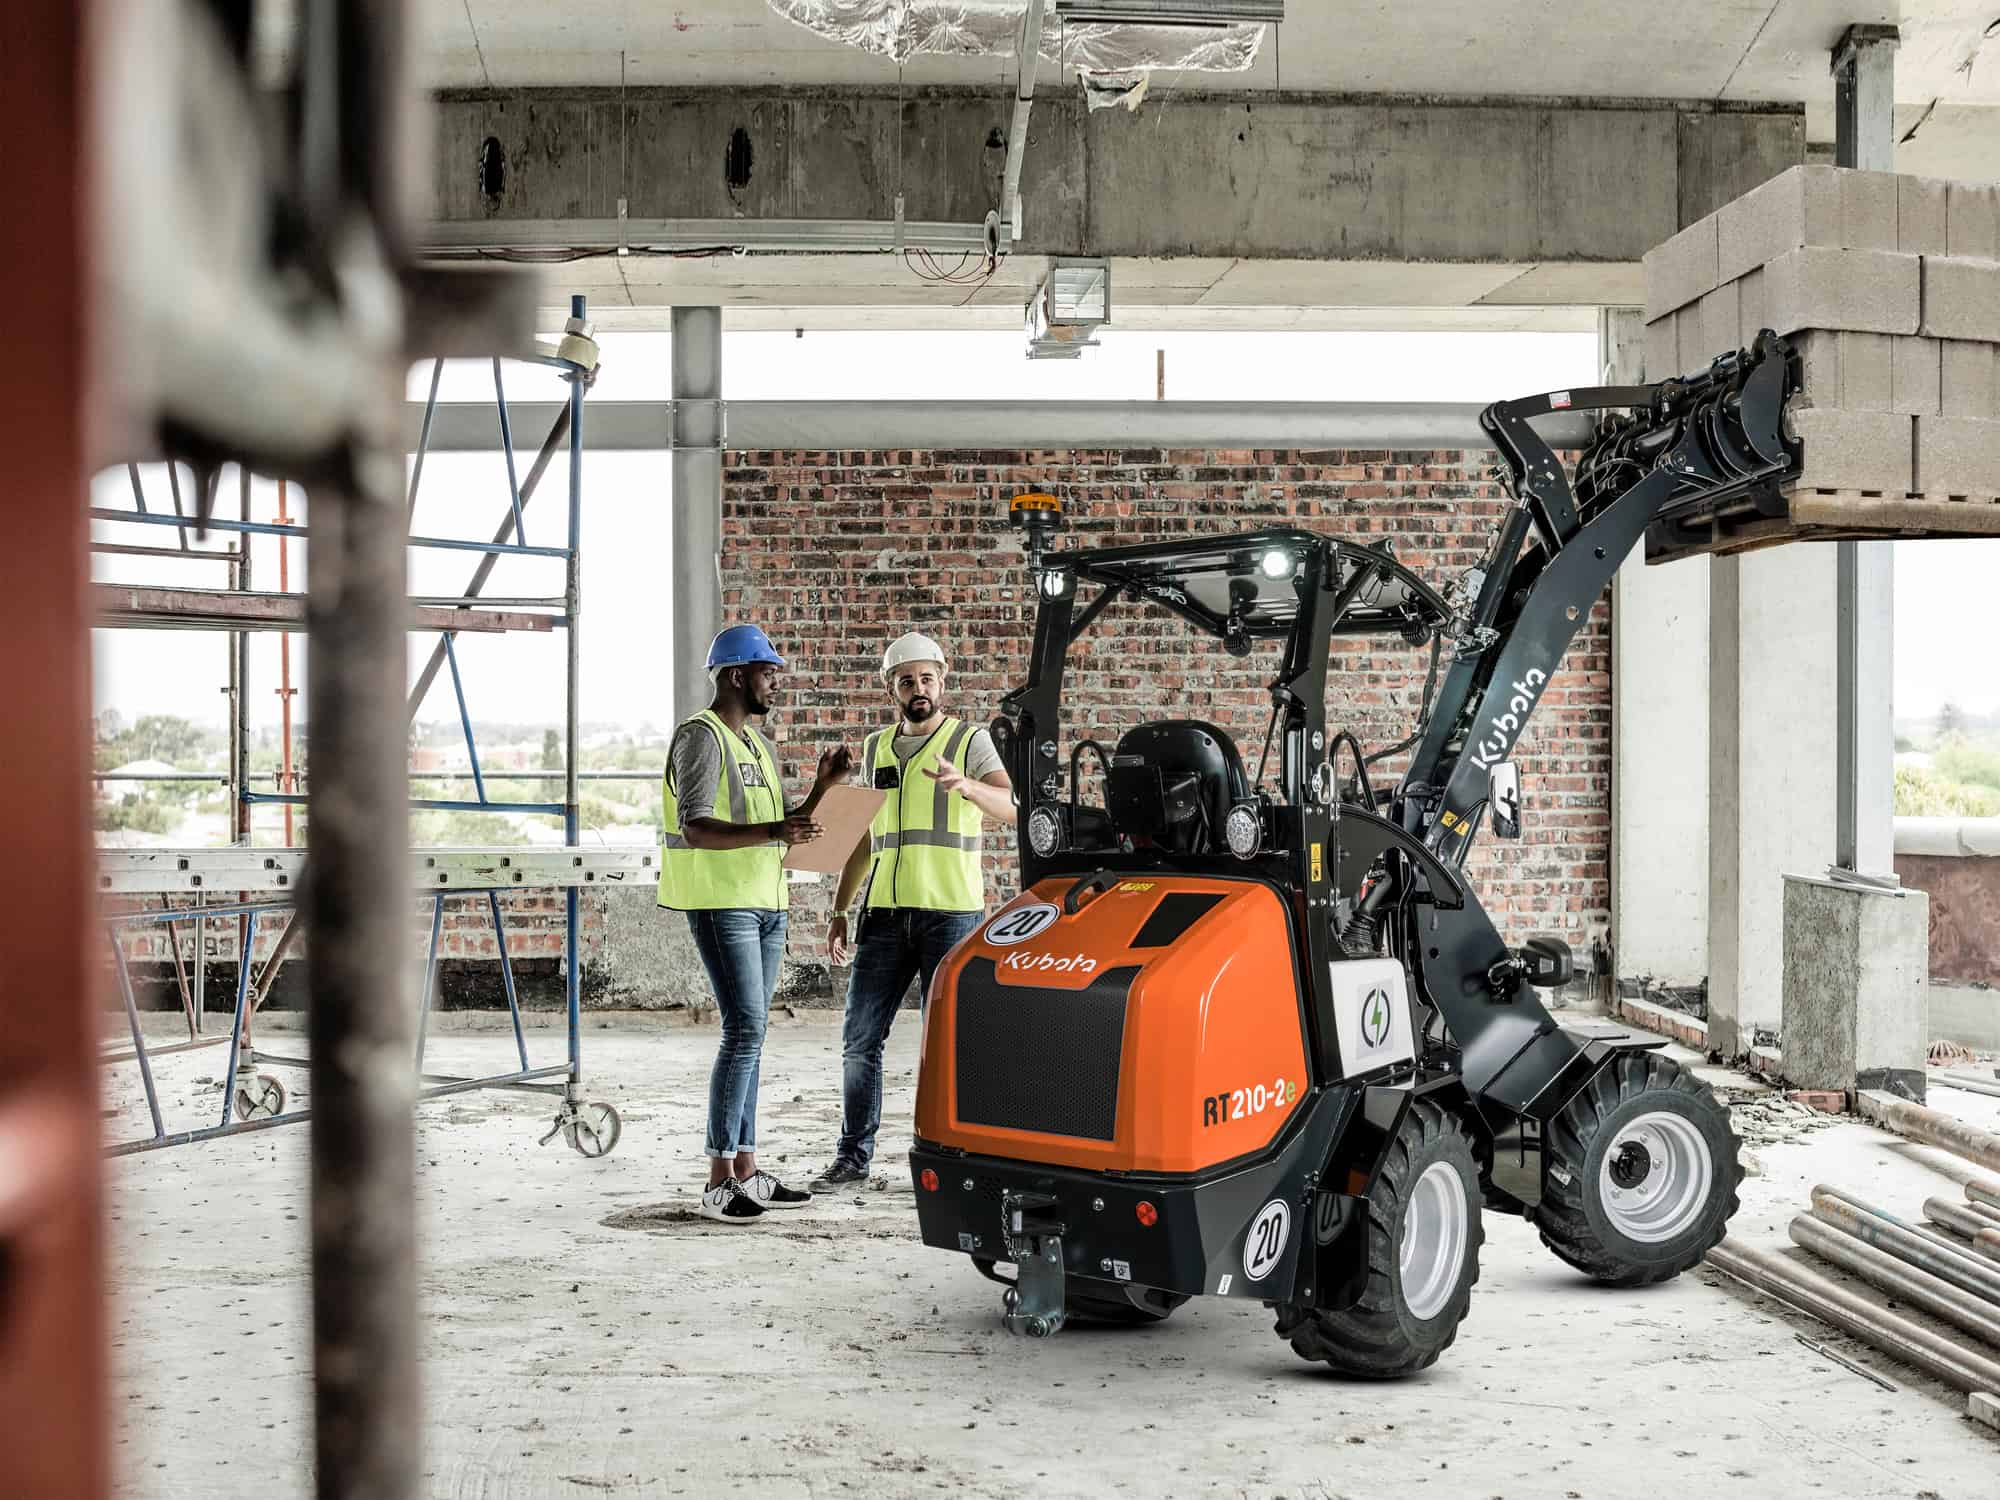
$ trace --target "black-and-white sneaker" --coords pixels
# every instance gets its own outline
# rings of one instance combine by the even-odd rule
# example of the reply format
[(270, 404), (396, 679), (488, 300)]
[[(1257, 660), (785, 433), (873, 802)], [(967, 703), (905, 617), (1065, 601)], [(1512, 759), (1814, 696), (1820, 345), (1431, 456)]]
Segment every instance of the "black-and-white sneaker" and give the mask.
[(839, 1192), (854, 1185), (864, 1183), (868, 1180), (868, 1172), (865, 1167), (851, 1162), (838, 1160), (810, 1182), (809, 1187), (814, 1194)]
[(748, 1196), (762, 1208), (783, 1210), (800, 1208), (812, 1202), (813, 1193), (789, 1188), (765, 1170), (759, 1169), (749, 1179), (741, 1180), (740, 1185)]
[(762, 1217), (765, 1210), (739, 1182), (732, 1178), (725, 1178), (723, 1182), (705, 1191), (701, 1199), (700, 1212), (702, 1218), (724, 1224), (740, 1225), (754, 1222)]

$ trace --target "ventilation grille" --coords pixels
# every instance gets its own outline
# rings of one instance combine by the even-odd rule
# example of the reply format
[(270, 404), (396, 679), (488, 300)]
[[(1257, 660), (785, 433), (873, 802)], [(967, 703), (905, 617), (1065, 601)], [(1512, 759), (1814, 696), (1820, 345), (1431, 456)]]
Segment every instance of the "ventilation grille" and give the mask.
[(1109, 971), (1080, 992), (1000, 983), (991, 959), (975, 958), (962, 971), (957, 985), (955, 1051), (957, 1114), (960, 1122), (1107, 1142), (1115, 1138), (1126, 1005), (1136, 966)]

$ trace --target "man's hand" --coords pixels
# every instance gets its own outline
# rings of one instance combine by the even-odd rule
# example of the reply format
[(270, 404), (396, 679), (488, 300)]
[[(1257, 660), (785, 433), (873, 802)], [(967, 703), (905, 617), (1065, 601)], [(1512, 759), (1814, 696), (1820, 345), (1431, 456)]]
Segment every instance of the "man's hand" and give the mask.
[(816, 780), (820, 785), (829, 785), (844, 781), (849, 775), (853, 767), (853, 754), (845, 745), (824, 751), (819, 759)]
[(838, 966), (845, 965), (851, 956), (849, 919), (843, 911), (832, 916), (828, 933), (828, 950), (832, 963)]
[(924, 774), (937, 782), (943, 791), (964, 796), (972, 782), (960, 769), (947, 761), (941, 763), (939, 769), (924, 768)]
[(794, 845), (815, 840), (823, 834), (823, 828), (811, 816), (800, 813), (795, 813), (782, 820), (769, 825), (772, 837), (787, 845)]

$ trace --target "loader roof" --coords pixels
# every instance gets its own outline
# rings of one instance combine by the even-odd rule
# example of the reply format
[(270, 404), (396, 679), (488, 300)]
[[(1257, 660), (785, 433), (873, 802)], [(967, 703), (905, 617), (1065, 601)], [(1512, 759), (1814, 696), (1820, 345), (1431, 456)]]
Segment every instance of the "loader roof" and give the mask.
[(1301, 529), (1282, 528), (1118, 547), (1047, 554), (1044, 567), (1070, 568), (1081, 579), (1118, 587), (1134, 597), (1151, 599), (1209, 634), (1223, 636), (1234, 626), (1257, 638), (1283, 638), (1291, 633), (1299, 615), (1299, 594), (1310, 559), (1336, 571), (1335, 593), (1347, 600), (1331, 628), (1335, 635), (1400, 634), (1422, 640), (1438, 630), (1451, 614), (1448, 605), (1428, 584), (1392, 557), (1386, 541), (1367, 547)]

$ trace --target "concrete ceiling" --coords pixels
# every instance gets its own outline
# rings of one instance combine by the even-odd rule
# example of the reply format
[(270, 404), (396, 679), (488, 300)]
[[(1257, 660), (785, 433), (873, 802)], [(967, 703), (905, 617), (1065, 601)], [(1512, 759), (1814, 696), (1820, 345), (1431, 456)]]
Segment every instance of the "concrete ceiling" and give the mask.
[[(1269, 36), (1247, 73), (1160, 75), (1142, 113), (1170, 108), (1175, 90), (1399, 97), (1408, 99), (1663, 100), (1804, 105), (1811, 154), (1825, 156), (1833, 134), (1829, 49), (1851, 23), (1895, 23), (1903, 33), (1896, 66), (1901, 171), (2000, 181), (2000, 0), (1703, 0), (1671, 6), (1652, 0), (1514, 0), (1293, 0), (1290, 19)], [(905, 65), (825, 39), (751, 0), (409, 0), (425, 83), (437, 89), (672, 87), (726, 90), (775, 86), (1012, 86), (1013, 58), (920, 56)], [(1119, 327), (1570, 328), (1588, 322), (1584, 302), (1610, 301), (1604, 267), (1492, 263), (1461, 268), (1300, 260), (1212, 260), (1193, 255), (1174, 260), (1118, 259)], [(584, 260), (548, 272), (552, 308), (565, 290), (590, 290), (605, 326), (662, 327), (668, 305), (713, 301), (727, 306), (734, 327), (1019, 327), (1022, 304), (1047, 262), (1018, 253), (978, 292), (919, 285), (889, 256), (768, 256), (695, 262)], [(1640, 301), (1636, 265), (1622, 265), (1628, 296)], [(268, 37), (274, 53), (284, 50), (282, 18)], [(1062, 88), (1044, 72), (1044, 98)]]
[[(1371, 0), (1333, 5), (1320, 0), (1293, 0), (1289, 19), (1270, 37), (1249, 73), (1199, 76), (1203, 87), (1410, 95), (1594, 98), (1720, 99), (1805, 104), (1811, 141), (1833, 138), (1827, 52), (1850, 23), (1899, 24), (1897, 94), (1910, 122), (1935, 105), (1924, 131), (1964, 111), (2000, 108), (2000, 32), (1997, 0), (1705, 0), (1676, 6), (1641, 0), (1577, 4), (1546, 0)], [(561, 6), (540, 0), (415, 0), (413, 9), (428, 82), (439, 87), (603, 85), (634, 85), (879, 84), (899, 76), (893, 61), (827, 40), (773, 13), (763, 0), (590, 0)], [(994, 84), (1012, 76), (1009, 58), (928, 56), (911, 59), (901, 76), (914, 84)], [(1960, 133), (2000, 132), (1998, 115), (1960, 123)]]

